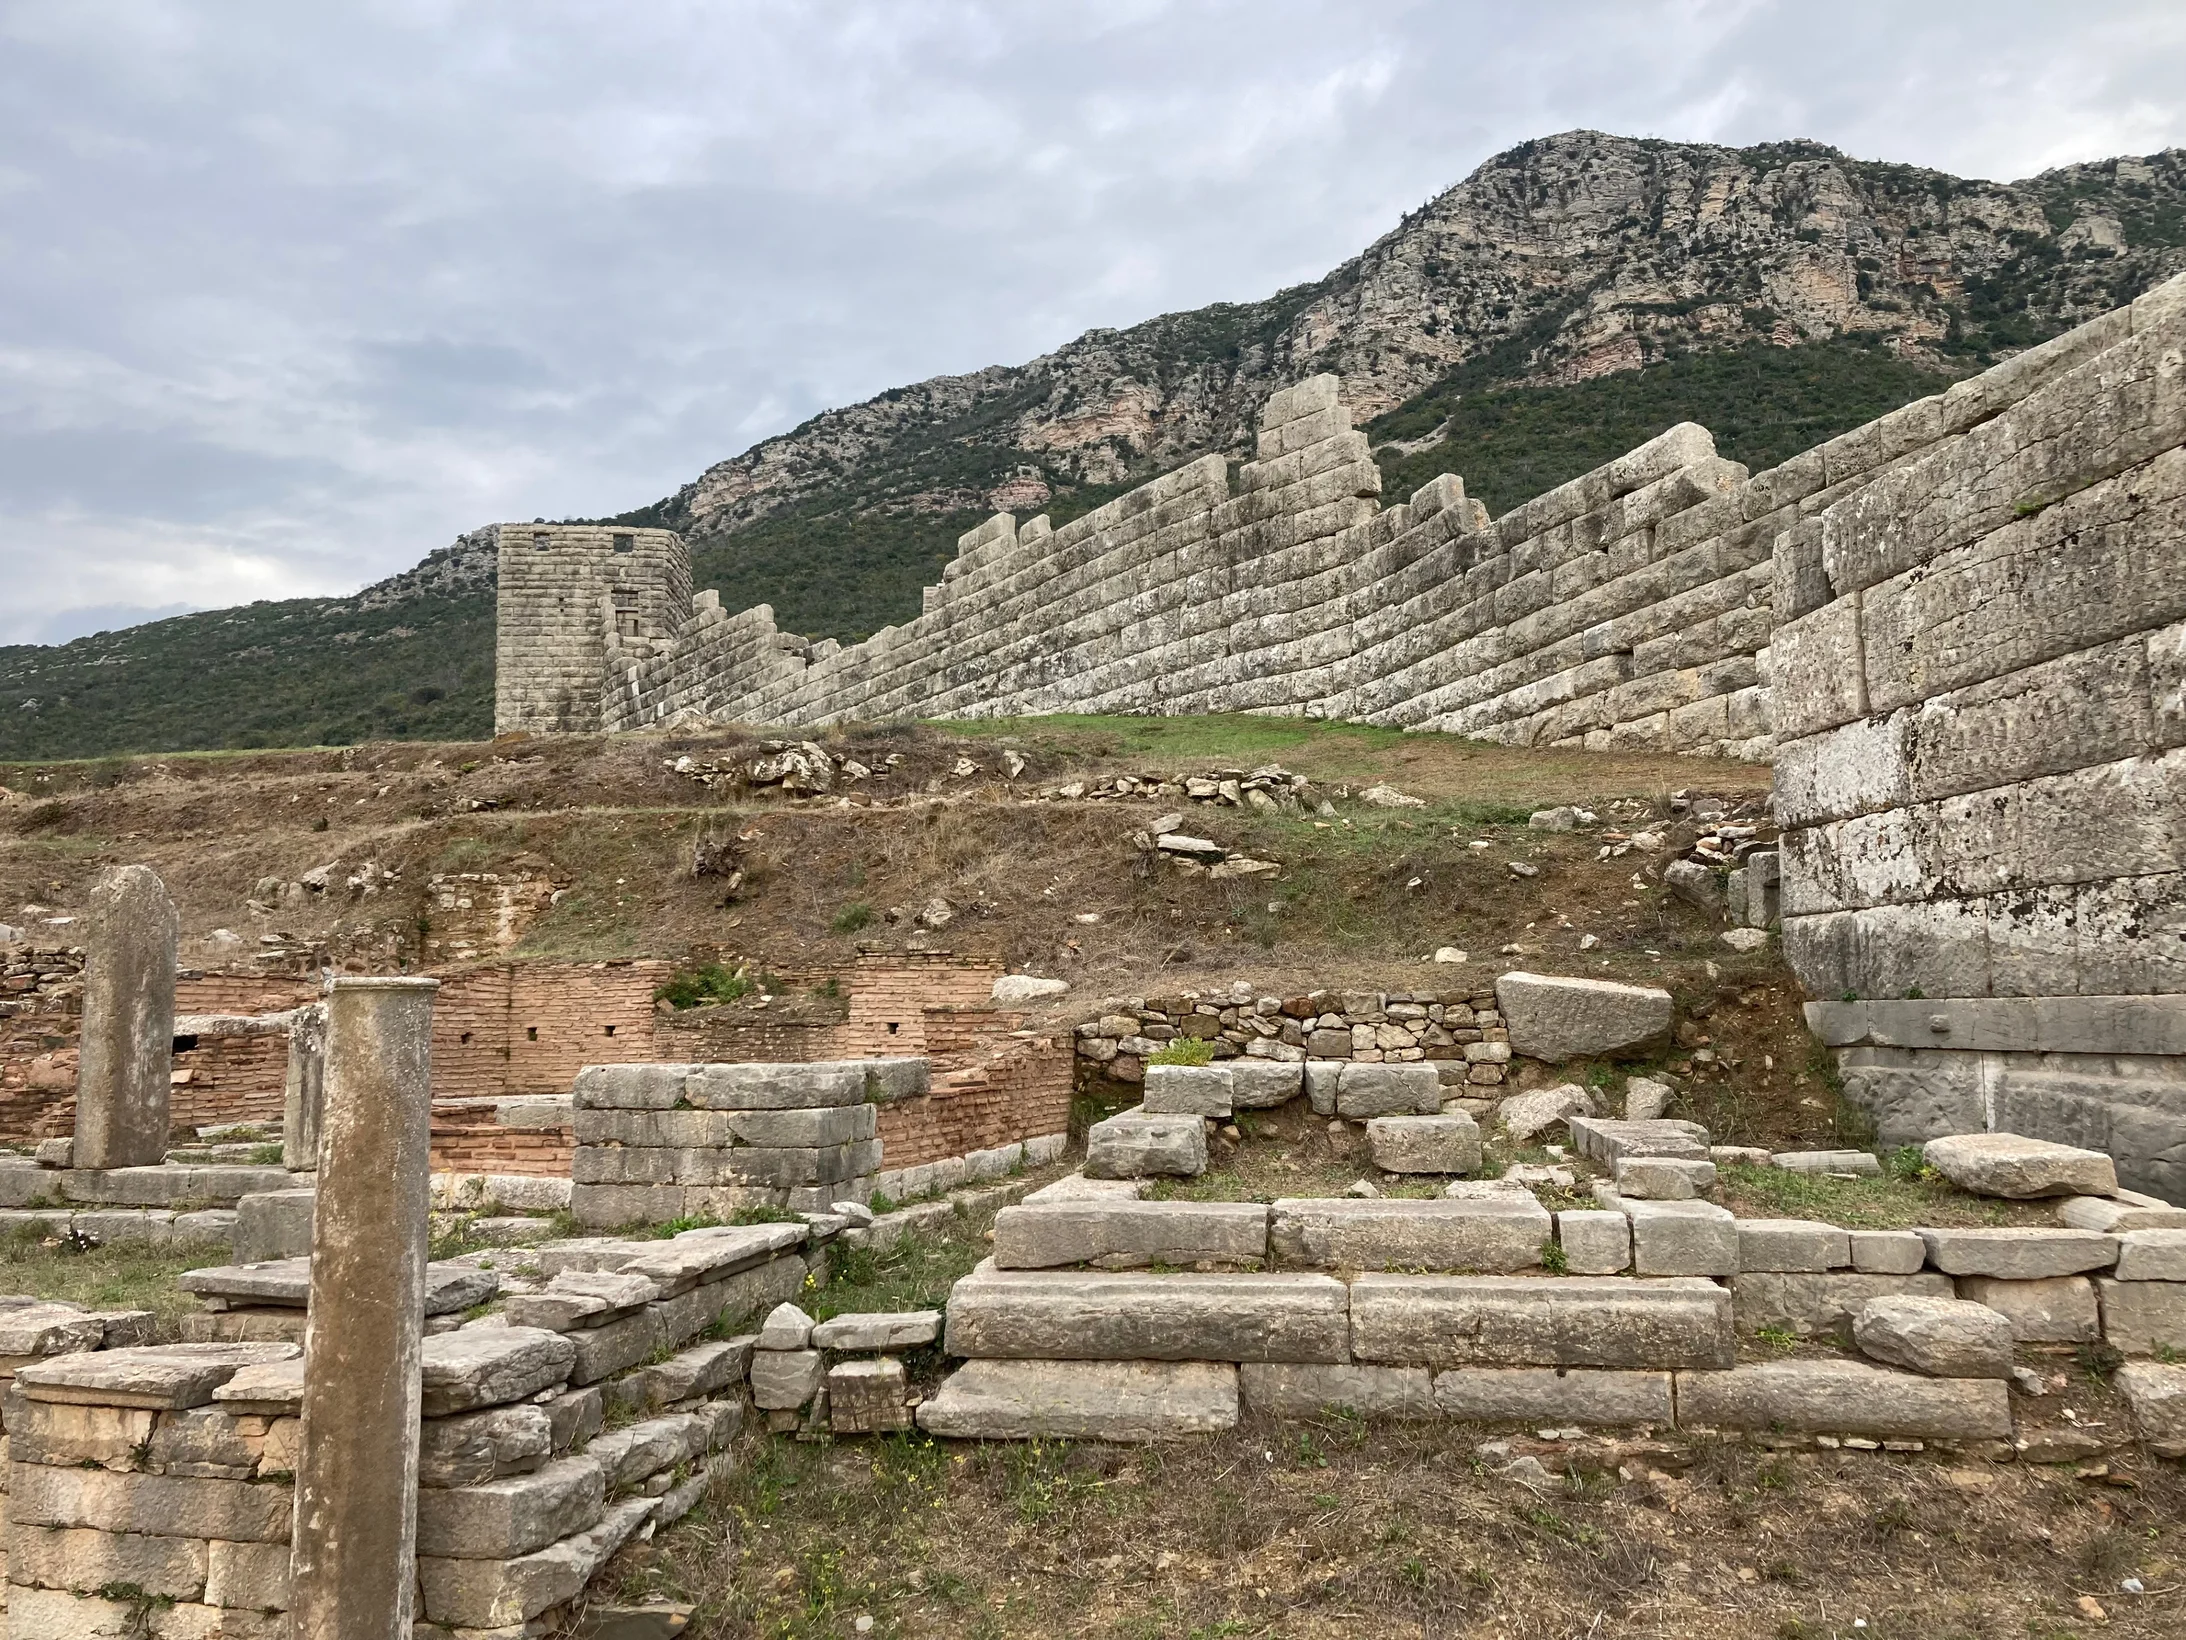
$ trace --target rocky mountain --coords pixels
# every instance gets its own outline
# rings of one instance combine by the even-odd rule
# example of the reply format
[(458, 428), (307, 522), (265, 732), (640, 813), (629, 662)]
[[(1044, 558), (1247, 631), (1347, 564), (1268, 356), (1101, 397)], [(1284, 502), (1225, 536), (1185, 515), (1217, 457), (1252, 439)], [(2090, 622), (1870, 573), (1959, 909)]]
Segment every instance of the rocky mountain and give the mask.
[[(1969, 181), (1797, 141), (1740, 149), (1570, 132), (1501, 153), (1324, 278), (1251, 303), (1217, 305), (1084, 335), (1041, 359), (913, 384), (820, 416), (710, 468), (675, 494), (617, 519), (670, 525), (692, 541), (695, 585), (717, 587), (731, 609), (769, 601), (786, 628), (851, 640), (913, 614), (961, 532), (997, 508), (1071, 518), (1148, 476), (1210, 451), (1245, 455), (1253, 416), (1269, 392), (1321, 370), (1337, 371), (1368, 423), (1392, 500), (1432, 473), (1454, 469), (1494, 512), (1600, 463), (1683, 418), (1709, 425), (1726, 454), (1759, 466), (1782, 458), (2128, 299), (2186, 265), (2186, 149), (2077, 165), (2011, 184)], [(62, 646), (0, 648), (0, 758), (485, 733), (491, 724), (493, 544), (479, 531), (348, 600), (301, 600), (179, 617)]]

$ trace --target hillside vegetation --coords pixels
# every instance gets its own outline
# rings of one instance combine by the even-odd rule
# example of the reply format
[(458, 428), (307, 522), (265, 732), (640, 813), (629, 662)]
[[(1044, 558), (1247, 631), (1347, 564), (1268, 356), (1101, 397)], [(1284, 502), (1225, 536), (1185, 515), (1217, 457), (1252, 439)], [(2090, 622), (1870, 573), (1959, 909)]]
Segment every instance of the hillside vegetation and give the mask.
[[(2006, 186), (1851, 158), (1811, 142), (1734, 149), (1570, 132), (1501, 153), (1325, 278), (1257, 302), (1214, 306), (1086, 335), (1030, 363), (921, 382), (821, 416), (711, 468), (679, 492), (617, 517), (686, 532), (697, 586), (717, 588), (729, 609), (770, 602), (785, 629), (851, 641), (914, 615), (961, 533), (996, 509), (1066, 521), (1149, 477), (1209, 452), (1246, 455), (1256, 409), (1271, 390), (1324, 369), (1338, 372), (1375, 441), (1391, 501), (1447, 469), (1497, 513), (1689, 418), (1711, 428), (1724, 455), (1762, 468), (2118, 304), (2186, 266), (2186, 150), (2079, 165)], [(59, 646), (0, 648), (0, 759), (480, 734), (491, 724), (492, 549), (473, 537), (354, 600), (303, 600), (191, 615)]]

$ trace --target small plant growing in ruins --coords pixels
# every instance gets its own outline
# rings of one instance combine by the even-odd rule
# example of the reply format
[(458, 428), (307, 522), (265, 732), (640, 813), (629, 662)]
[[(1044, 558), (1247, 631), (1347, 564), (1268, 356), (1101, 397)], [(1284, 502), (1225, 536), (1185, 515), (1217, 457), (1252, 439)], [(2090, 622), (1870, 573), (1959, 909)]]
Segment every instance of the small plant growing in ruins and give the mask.
[(1164, 1045), (1147, 1059), (1146, 1063), (1154, 1065), (1201, 1066), (1211, 1064), (1214, 1056), (1214, 1044), (1210, 1040), (1187, 1037), (1178, 1037)]
[(1543, 1243), (1540, 1250), (1540, 1260), (1543, 1267), (1552, 1275), (1565, 1275), (1568, 1271), (1568, 1259), (1565, 1249), (1557, 1242), (1550, 1240)]
[(890, 1213), (897, 1211), (898, 1203), (891, 1197), (883, 1192), (875, 1191), (871, 1196), (867, 1204), (876, 1215)]
[(874, 912), (871, 904), (861, 901), (855, 901), (847, 904), (837, 911), (830, 924), (831, 931), (837, 934), (851, 934), (866, 928), (874, 920)]
[(1773, 1348), (1784, 1350), (1796, 1348), (1800, 1341), (1798, 1335), (1788, 1328), (1777, 1326), (1759, 1328), (1756, 1335), (1759, 1341)]
[(732, 972), (719, 963), (713, 963), (677, 973), (655, 991), (655, 1000), (668, 1003), (675, 1010), (737, 1001), (752, 990), (752, 982), (742, 970)]

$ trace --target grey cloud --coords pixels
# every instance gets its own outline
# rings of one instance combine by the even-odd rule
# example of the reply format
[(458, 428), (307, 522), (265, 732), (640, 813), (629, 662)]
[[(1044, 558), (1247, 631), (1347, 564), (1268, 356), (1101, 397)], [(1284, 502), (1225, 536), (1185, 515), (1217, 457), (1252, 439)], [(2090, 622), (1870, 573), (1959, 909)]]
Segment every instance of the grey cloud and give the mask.
[(1082, 331), (1314, 278), (1504, 145), (1572, 125), (1728, 143), (1810, 135), (1859, 153), (1994, 177), (2185, 140), (2186, 26), (2170, 5), (1574, 3), (1550, 7), (1281, 0), (1078, 7), (913, 0), (822, 7), (383, 4), (340, 9), (196, 0), (0, 4), (0, 641), (55, 634), (68, 608), (148, 607), (351, 590), (490, 518), (616, 511), (652, 500), (739, 447), (825, 407), (932, 374), (1024, 359)]

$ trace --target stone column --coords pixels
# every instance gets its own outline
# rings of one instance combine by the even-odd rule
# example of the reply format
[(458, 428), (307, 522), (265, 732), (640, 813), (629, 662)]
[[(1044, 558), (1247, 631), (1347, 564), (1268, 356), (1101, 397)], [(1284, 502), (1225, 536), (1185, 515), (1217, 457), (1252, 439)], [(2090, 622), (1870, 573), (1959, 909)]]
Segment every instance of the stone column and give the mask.
[(318, 1164), (318, 1149), (323, 1113), (327, 1031), (327, 1012), (325, 1003), (314, 1003), (298, 1008), (290, 1025), (283, 1126), (283, 1165), (292, 1172), (314, 1172)]
[(147, 866), (124, 866), (106, 873), (91, 891), (73, 1154), (75, 1167), (100, 1169), (160, 1163), (167, 1150), (178, 931), (178, 916), (160, 877)]
[(437, 981), (419, 978), (336, 978), (327, 987), (325, 1080), (292, 1552), (292, 1640), (411, 1640), (414, 1583), (424, 1281), (428, 1224), (431, 1013)]

